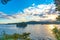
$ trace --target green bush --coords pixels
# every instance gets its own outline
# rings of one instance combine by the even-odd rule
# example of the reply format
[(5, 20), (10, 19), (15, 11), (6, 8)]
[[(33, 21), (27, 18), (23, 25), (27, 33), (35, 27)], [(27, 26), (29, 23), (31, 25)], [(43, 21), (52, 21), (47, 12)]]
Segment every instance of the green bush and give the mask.
[(58, 22), (59, 20), (60, 22), (60, 15), (56, 18)]
[(60, 29), (59, 29), (56, 27), (52, 30), (57, 40), (60, 40)]
[(30, 35), (29, 37), (30, 33), (26, 33), (20, 34), (15, 33), (11, 35), (9, 34), (3, 33), (3, 35), (4, 36), (0, 37), (0, 40), (19, 40), (17, 39), (24, 40), (31, 40)]

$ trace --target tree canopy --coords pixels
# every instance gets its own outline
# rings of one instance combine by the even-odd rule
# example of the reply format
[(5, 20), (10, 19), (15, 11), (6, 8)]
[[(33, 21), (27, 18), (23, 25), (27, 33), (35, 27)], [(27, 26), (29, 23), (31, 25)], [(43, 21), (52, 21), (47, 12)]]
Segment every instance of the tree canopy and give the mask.
[(58, 22), (59, 20), (60, 22), (60, 15), (56, 18)]
[(10, 1), (12, 0), (1, 0), (1, 2), (4, 6), (5, 5)]

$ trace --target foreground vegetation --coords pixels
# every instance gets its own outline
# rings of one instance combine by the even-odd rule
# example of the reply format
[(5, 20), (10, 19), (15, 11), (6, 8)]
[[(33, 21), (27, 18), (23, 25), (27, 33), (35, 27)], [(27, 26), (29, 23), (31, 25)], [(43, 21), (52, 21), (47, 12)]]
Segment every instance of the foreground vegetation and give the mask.
[(58, 22), (59, 20), (60, 22), (60, 15), (56, 18)]
[(11, 35), (10, 34), (6, 34), (5, 31), (1, 37), (0, 35), (0, 40), (31, 40), (30, 35), (29, 37), (30, 33), (26, 33), (20, 34), (15, 33)]
[(60, 11), (60, 0), (55, 0), (56, 7), (56, 11)]
[(53, 31), (53, 33), (55, 36), (57, 40), (60, 40), (60, 28), (59, 30), (56, 26), (52, 31)]

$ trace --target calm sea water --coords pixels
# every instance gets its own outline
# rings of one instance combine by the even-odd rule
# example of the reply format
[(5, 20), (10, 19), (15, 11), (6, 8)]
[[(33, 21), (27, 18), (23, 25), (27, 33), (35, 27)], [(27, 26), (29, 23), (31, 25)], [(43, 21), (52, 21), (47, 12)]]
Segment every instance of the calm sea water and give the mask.
[(44, 39), (48, 40), (49, 38), (53, 40), (55, 40), (54, 37), (54, 35), (53, 35), (51, 30), (55, 27), (54, 26), (58, 27), (59, 29), (60, 25), (60, 24), (46, 24), (40, 25), (42, 24), (29, 25), (29, 24), (25, 27), (18, 27), (15, 25), (0, 25), (0, 34), (2, 34), (4, 30), (7, 34), (20, 33), (20, 34), (26, 32), (30, 32), (31, 33), (30, 36), (33, 40), (39, 40), (44, 38)]

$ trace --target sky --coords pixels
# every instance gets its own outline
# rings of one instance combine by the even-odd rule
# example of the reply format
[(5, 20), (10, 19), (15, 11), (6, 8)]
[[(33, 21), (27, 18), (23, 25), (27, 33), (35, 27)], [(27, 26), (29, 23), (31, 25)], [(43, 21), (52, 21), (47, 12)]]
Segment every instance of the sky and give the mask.
[(0, 11), (10, 15), (17, 13), (19, 11), (24, 11), (22, 10), (28, 7), (32, 6), (32, 4), (38, 5), (43, 4), (47, 4), (54, 3), (54, 1), (52, 0), (12, 0), (5, 5), (3, 5), (0, 1)]
[[(11, 23), (20, 22), (33, 21), (40, 21), (44, 19), (44, 21), (49, 20), (53, 20), (54, 17), (54, 21), (57, 16), (54, 12), (55, 12), (55, 7), (56, 9), (54, 2), (54, 0), (12, 0), (10, 1), (5, 5), (2, 4), (0, 0), (0, 23)], [(51, 16), (53, 17), (50, 17)], [(56, 16), (56, 17), (55, 18), (55, 16)], [(46, 17), (46, 18), (45, 19), (45, 17)]]

